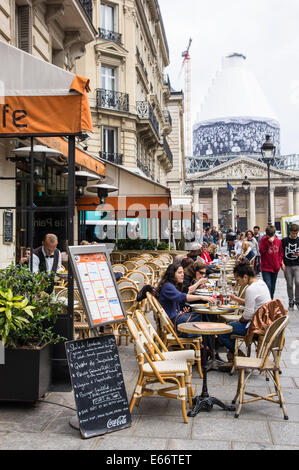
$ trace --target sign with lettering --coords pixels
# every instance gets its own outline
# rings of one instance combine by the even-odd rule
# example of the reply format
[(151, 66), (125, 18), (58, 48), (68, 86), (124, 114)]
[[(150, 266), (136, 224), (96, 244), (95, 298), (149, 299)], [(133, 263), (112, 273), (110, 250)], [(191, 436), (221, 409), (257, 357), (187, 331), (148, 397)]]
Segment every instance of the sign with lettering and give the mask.
[(65, 345), (77, 410), (80, 431), (83, 438), (90, 438), (126, 428), (131, 425), (131, 419), (124, 381), (117, 347), (114, 335), (102, 335), (98, 337), (66, 342)]
[(4, 244), (8, 244), (13, 243), (13, 212), (11, 211), (4, 211), (3, 216), (3, 242)]
[(106, 245), (97, 245), (93, 246), (88, 245), (84, 246), (76, 246), (68, 248), (69, 256), (82, 301), (83, 302), (89, 323), (92, 328), (126, 320), (126, 312), (121, 299), (114, 273), (111, 266), (108, 253), (106, 249)]

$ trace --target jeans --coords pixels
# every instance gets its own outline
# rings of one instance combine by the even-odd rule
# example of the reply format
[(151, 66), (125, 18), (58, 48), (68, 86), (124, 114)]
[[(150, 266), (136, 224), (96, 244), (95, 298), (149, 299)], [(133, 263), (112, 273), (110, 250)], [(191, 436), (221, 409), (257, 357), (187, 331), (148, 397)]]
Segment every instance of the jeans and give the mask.
[(247, 326), (246, 328), (247, 323), (235, 322), (229, 323), (229, 325), (233, 327), (233, 331), (230, 333), (218, 336), (219, 339), (222, 344), (227, 347), (228, 350), (232, 353), (234, 353), (235, 347), (235, 339), (231, 339), (231, 335), (234, 335), (245, 336), (247, 331)]
[(278, 273), (275, 273), (266, 271), (262, 271), (262, 274), (264, 282), (266, 283), (270, 293), (271, 298), (273, 301), (275, 290)]
[(289, 302), (293, 302), (294, 300), (294, 283), (295, 285), (295, 301), (296, 305), (299, 305), (299, 266), (286, 266), (285, 272), (284, 273), (287, 285), (287, 290), (289, 301)]

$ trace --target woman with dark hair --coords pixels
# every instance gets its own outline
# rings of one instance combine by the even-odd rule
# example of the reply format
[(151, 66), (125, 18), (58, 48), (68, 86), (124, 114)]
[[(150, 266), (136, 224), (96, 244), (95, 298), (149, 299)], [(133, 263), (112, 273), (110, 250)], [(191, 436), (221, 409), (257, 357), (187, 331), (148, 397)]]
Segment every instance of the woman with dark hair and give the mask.
[(202, 245), (201, 257), (204, 263), (204, 264), (209, 265), (211, 264), (212, 260), (208, 251), (208, 244), (204, 242)]
[(210, 297), (190, 294), (183, 292), (184, 271), (180, 263), (169, 265), (162, 279), (156, 289), (155, 295), (162, 306), (175, 326), (181, 323), (192, 322), (198, 322), (202, 321), (201, 314), (197, 314), (190, 312), (190, 307), (185, 307), (181, 308), (181, 305), (183, 305), (187, 302), (203, 301), (208, 302), (216, 302)]
[[(183, 292), (191, 294), (202, 285), (204, 285), (209, 280), (205, 277), (207, 268), (202, 262), (198, 261), (188, 266), (184, 269), (184, 273)], [(182, 265), (183, 267), (183, 262)]]
[(233, 327), (233, 331), (231, 333), (218, 336), (221, 343), (226, 346), (231, 354), (227, 354), (229, 360), (233, 359), (235, 344), (235, 340), (231, 339), (231, 335), (236, 335), (245, 336), (248, 328), (255, 313), (260, 307), (271, 300), (268, 288), (266, 284), (263, 280), (257, 278), (253, 268), (250, 265), (248, 261), (244, 259), (237, 263), (234, 269), (234, 275), (237, 282), (242, 288), (247, 287), (245, 295), (245, 299), (242, 299), (233, 294), (230, 295), (230, 300), (241, 305), (245, 306), (242, 316), (238, 322), (233, 322), (229, 324)]

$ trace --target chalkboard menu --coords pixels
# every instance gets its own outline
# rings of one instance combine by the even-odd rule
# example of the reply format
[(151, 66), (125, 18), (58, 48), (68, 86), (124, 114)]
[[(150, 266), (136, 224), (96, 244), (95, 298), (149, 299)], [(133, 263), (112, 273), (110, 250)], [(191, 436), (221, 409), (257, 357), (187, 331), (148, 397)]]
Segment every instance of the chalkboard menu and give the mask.
[(3, 242), (4, 244), (8, 244), (13, 243), (13, 212), (9, 211), (4, 211), (3, 216)]
[(96, 327), (117, 322), (122, 322), (126, 320), (126, 312), (121, 299), (114, 273), (112, 269), (106, 247), (106, 245), (97, 245), (95, 246), (76, 246), (68, 248), (69, 258), (74, 274), (78, 288), (87, 316), (88, 321), (91, 327)]
[(65, 345), (77, 410), (80, 431), (83, 438), (90, 438), (126, 428), (131, 425), (131, 418), (117, 346), (113, 335), (102, 335), (102, 336), (75, 341), (66, 342)]

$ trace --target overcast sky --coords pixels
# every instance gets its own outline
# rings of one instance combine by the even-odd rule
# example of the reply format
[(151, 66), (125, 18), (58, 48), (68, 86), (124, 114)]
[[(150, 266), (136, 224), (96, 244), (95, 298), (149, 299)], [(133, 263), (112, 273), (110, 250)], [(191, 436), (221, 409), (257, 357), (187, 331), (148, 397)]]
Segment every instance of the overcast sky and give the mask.
[(159, 0), (170, 51), (170, 65), (168, 69), (172, 86), (179, 90), (184, 88), (184, 73), (179, 77), (182, 61), (181, 53), (185, 50), (191, 36), (193, 40), (190, 52), (192, 61), (192, 126), (211, 81), (217, 71), (221, 69), (221, 58), (233, 52), (240, 52), (247, 56), (247, 63), (257, 78), (264, 92), (280, 121), (281, 127), (281, 154), (299, 153), (299, 0), (183, 0)]

